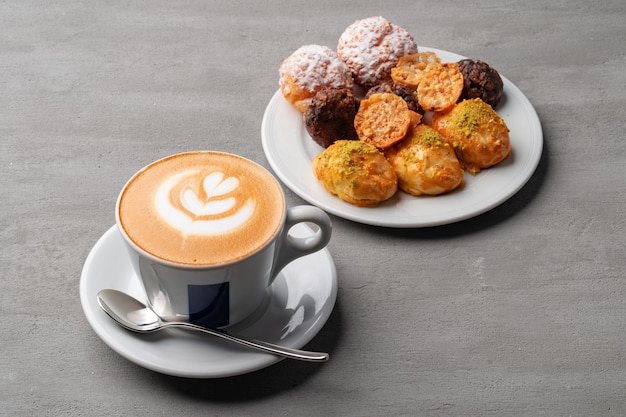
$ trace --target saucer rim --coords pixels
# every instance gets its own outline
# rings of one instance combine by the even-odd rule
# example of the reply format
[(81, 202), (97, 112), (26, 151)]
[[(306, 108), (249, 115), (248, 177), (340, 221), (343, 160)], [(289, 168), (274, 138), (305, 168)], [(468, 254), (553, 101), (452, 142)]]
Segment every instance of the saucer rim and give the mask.
[[(96, 258), (103, 255), (104, 246), (124, 243), (115, 224), (102, 234), (88, 254), (82, 269), (79, 289), (82, 308), (89, 324), (101, 340), (122, 357), (144, 368), (167, 375), (191, 378), (220, 378), (250, 373), (276, 364), (284, 359), (267, 353), (251, 351), (226, 343), (225, 346), (232, 346), (232, 359), (233, 365), (223, 364), (217, 369), (206, 364), (195, 369), (178, 369), (174, 366), (152, 361), (136, 352), (129, 352), (128, 346), (124, 347), (126, 338), (138, 339), (147, 335), (136, 334), (125, 330), (113, 323), (97, 304), (96, 296), (90, 288), (90, 283), (94, 278), (91, 269)], [(325, 325), (335, 306), (338, 288), (336, 268), (328, 247), (304, 257), (320, 257), (328, 271), (323, 274), (329, 281), (330, 293), (325, 299), (321, 311), (308, 324), (304, 331), (287, 343), (272, 340), (268, 342), (279, 343), (297, 349), (301, 348), (314, 338)], [(131, 271), (126, 278), (113, 279), (95, 286), (103, 289), (112, 283), (121, 282), (139, 285), (137, 276)], [(260, 314), (241, 334), (245, 335), (246, 330), (251, 329), (264, 318), (264, 314)], [(312, 232), (307, 224), (296, 224), (294, 231), (301, 227)], [(122, 261), (126, 269), (131, 269), (129, 261)], [(277, 278), (284, 274), (291, 277), (288, 267)], [(237, 362), (246, 363), (246, 365), (235, 366)], [(275, 296), (270, 290), (270, 299)], [(120, 242), (113, 242), (117, 237)]]

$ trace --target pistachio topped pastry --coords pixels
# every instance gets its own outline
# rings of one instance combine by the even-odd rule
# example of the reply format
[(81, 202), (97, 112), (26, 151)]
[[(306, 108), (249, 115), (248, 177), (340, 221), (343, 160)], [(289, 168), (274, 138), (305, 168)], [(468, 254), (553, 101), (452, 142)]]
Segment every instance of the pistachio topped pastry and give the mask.
[(438, 131), (453, 148), (461, 164), (472, 174), (476, 174), (482, 169), (487, 168), (499, 163), (510, 154), (511, 148), (508, 128), (505, 122), (491, 107), (479, 98), (465, 100), (453, 106), (451, 110), (441, 113), (434, 113), (431, 126)]
[(322, 184), (327, 191), (345, 201), (355, 205), (369, 207), (374, 206), (392, 197), (397, 192), (397, 178), (396, 173), (383, 154), (375, 147), (360, 141), (354, 141), (338, 140), (313, 159), (313, 170), (316, 177)]
[(386, 156), (398, 175), (400, 189), (412, 195), (439, 195), (454, 190), (463, 182), (464, 173), (452, 147), (432, 128), (424, 124), (420, 124), (410, 130), (405, 139), (392, 148), (385, 152)]

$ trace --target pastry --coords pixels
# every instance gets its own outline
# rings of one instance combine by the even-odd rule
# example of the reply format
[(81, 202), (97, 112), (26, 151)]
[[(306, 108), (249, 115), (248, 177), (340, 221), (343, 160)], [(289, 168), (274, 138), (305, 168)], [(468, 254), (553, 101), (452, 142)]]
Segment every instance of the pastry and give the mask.
[(405, 101), (400, 97), (391, 93), (384, 93), (382, 94), (375, 94), (361, 101), (360, 107), (355, 118), (354, 123), (356, 131), (360, 140), (373, 146), (380, 149), (386, 149), (402, 139), (406, 134), (411, 123), (412, 115)]
[(298, 49), (283, 61), (279, 69), (279, 85), (284, 98), (302, 112), (313, 96), (321, 89), (326, 87), (339, 88), (352, 88), (354, 84), (350, 70), (346, 64), (338, 57), (336, 53), (326, 46), (312, 44), (303, 46)]
[(387, 80), (369, 89), (364, 97), (368, 99), (371, 95), (379, 93), (392, 93), (397, 95), (404, 99), (410, 111), (411, 110), (417, 112), (423, 115), (425, 111), (420, 107), (418, 99), (417, 89), (401, 83), (391, 80)]
[(351, 70), (356, 83), (368, 89), (391, 77), (391, 70), (402, 56), (417, 53), (417, 45), (411, 34), (406, 30), (394, 24), (379, 15), (357, 21), (347, 27), (341, 35), (338, 42), (337, 53), (340, 58), (345, 61)]
[(402, 141), (384, 153), (398, 176), (398, 184), (400, 189), (412, 195), (437, 195), (452, 191), (463, 182), (464, 172), (451, 146), (433, 129), (427, 125), (421, 124), (412, 129)]
[(313, 159), (313, 168), (314, 174), (328, 192), (347, 202), (359, 206), (372, 207), (392, 197), (397, 191), (397, 177), (394, 170), (382, 153), (372, 146), (360, 141), (352, 141), (338, 140)]
[(439, 132), (454, 149), (457, 156), (462, 165), (472, 174), (476, 174), (482, 169), (487, 168), (499, 163), (510, 154), (511, 148), (508, 127), (502, 118), (494, 111), (492, 107), (478, 98), (465, 100), (452, 107), (449, 111), (434, 114), (431, 123), (432, 127)]
[(401, 57), (395, 67), (391, 71), (391, 76), (394, 81), (401, 83), (414, 88), (417, 88), (420, 82), (423, 72), (428, 70), (432, 66), (437, 66), (441, 65), (441, 59), (433, 52), (430, 51), (426, 52), (421, 52)]
[(463, 78), (464, 86), (459, 100), (479, 98), (494, 108), (499, 104), (504, 87), (503, 82), (498, 72), (493, 68), (483, 61), (470, 59), (463, 59), (457, 63)]
[(316, 143), (325, 148), (329, 146), (337, 140), (358, 140), (358, 136), (354, 126), (354, 120), (359, 108), (359, 104), (360, 100), (353, 94), (352, 89), (346, 88), (341, 89), (327, 88), (323, 88), (314, 96), (306, 107), (303, 113), (303, 118), (307, 132)]
[(454, 63), (445, 63), (443, 64), (430, 66), (422, 73), (420, 82), (417, 88), (419, 104), (426, 111), (437, 112), (446, 110), (457, 102), (461, 94), (463, 87), (463, 77), (459, 71), (458, 66)]

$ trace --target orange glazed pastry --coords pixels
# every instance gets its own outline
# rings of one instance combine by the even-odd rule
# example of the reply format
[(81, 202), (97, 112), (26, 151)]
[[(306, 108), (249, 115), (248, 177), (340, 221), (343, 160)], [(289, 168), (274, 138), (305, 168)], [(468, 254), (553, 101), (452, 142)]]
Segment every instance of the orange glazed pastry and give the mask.
[(354, 121), (355, 128), (360, 140), (381, 149), (387, 148), (399, 141), (405, 136), (412, 120), (412, 114), (409, 110), (407, 104), (402, 98), (395, 94), (391, 93), (384, 93), (382, 94), (374, 94), (368, 98), (361, 101), (360, 106)]
[(426, 111), (436, 112), (443, 111), (449, 108), (457, 102), (463, 90), (463, 77), (459, 70), (458, 65), (453, 63), (445, 63), (440, 65), (428, 67), (422, 74), (420, 82), (417, 88), (419, 105)]
[(397, 191), (397, 177), (392, 167), (381, 152), (374, 147), (360, 141), (354, 141), (338, 140), (313, 159), (313, 170), (316, 177), (328, 192), (349, 203), (359, 206), (369, 207), (374, 206), (392, 197)]
[(460, 162), (472, 174), (476, 174), (482, 169), (487, 168), (499, 163), (511, 153), (511, 147), (508, 127), (502, 118), (487, 104), (480, 99), (463, 100), (446, 112), (434, 114), (431, 124), (434, 129), (438, 131), (453, 148)]
[(419, 86), (423, 72), (433, 66), (437, 66), (441, 65), (441, 61), (434, 52), (422, 52), (404, 56), (400, 58), (396, 66), (391, 71), (391, 76), (394, 81), (415, 88)]
[(412, 129), (404, 140), (384, 153), (397, 173), (400, 189), (412, 195), (439, 195), (453, 190), (461, 184), (464, 176), (464, 172), (453, 150), (435, 130), (426, 125), (421, 124)]
[(300, 47), (283, 61), (279, 69), (279, 85), (284, 98), (296, 107), (299, 111), (303, 112), (309, 102), (319, 90), (326, 87), (337, 88), (352, 88), (354, 84), (350, 70), (346, 64), (329, 47), (314, 44)]

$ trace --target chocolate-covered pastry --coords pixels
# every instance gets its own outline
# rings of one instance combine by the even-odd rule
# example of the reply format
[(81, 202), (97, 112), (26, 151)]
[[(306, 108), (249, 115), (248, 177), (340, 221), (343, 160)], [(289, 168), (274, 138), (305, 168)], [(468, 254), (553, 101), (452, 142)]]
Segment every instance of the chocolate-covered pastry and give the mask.
[(359, 140), (354, 125), (354, 119), (358, 111), (360, 101), (349, 88), (338, 89), (330, 88), (324, 88), (316, 93), (316, 94), (303, 112), (303, 118), (307, 131), (314, 141), (324, 148), (326, 148), (338, 140)]
[(503, 82), (498, 72), (493, 68), (483, 61), (470, 59), (464, 59), (457, 62), (459, 69), (463, 76), (464, 86), (459, 100), (478, 98), (482, 99), (486, 103), (495, 108), (500, 101), (503, 88)]
[(388, 80), (390, 81), (384, 81), (368, 90), (366, 94), (365, 98), (369, 98), (371, 95), (379, 93), (392, 93), (398, 95), (407, 103), (409, 110), (417, 112), (423, 115), (425, 111), (419, 106), (418, 99), (417, 89), (405, 85), (394, 81)]

